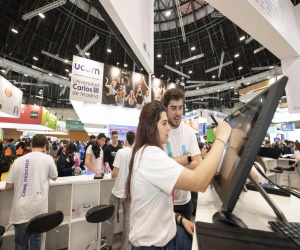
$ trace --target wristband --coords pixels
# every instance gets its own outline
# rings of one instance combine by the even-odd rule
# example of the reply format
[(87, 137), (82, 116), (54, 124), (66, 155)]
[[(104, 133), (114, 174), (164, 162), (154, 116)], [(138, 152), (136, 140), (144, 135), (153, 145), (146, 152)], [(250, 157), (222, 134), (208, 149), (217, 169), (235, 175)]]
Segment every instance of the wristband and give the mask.
[(221, 141), (224, 145), (226, 148), (226, 143), (222, 140), (218, 138), (215, 139)]
[(182, 225), (182, 222), (183, 218), (186, 218), (182, 215), (181, 214), (179, 225), (183, 226)]

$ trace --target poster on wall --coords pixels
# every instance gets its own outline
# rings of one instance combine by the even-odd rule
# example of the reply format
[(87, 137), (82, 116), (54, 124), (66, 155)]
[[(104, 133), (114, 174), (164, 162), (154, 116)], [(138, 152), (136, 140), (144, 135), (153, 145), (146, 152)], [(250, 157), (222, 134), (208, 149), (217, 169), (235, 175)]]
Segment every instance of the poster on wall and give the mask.
[(42, 111), (42, 115), (41, 124), (42, 125), (51, 129), (56, 130), (57, 130), (57, 117), (52, 113), (50, 111), (43, 107)]
[(184, 91), (184, 87), (182, 85), (174, 83), (169, 83), (168, 81), (161, 79), (156, 78), (152, 78), (151, 87), (152, 85), (152, 100), (155, 101), (161, 102), (166, 91), (173, 88), (180, 89)]
[(148, 88), (148, 77), (142, 74), (137, 73), (124, 69), (112, 66), (106, 65), (104, 67), (104, 73), (102, 97), (102, 104), (107, 104), (107, 105), (124, 107), (141, 109), (145, 102), (150, 102)]
[(11, 83), (4, 78), (4, 77), (0, 76), (0, 116), (3, 117), (13, 117), (18, 118), (20, 117), (22, 100), (23, 96), (23, 92)]
[(75, 100), (87, 102), (97, 103), (101, 103), (102, 99), (103, 72), (104, 64), (102, 63), (80, 57), (76, 56), (73, 56), (71, 81), (70, 88), (70, 97), (69, 95), (70, 100)]

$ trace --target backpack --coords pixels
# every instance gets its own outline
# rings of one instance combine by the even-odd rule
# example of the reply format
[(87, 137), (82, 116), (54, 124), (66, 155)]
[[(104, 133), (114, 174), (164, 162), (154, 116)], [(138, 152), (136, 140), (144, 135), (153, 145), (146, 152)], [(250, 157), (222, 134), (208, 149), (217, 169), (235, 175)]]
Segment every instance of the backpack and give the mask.
[(85, 170), (84, 164), (86, 155), (86, 151), (87, 149), (92, 143), (90, 140), (87, 144), (87, 145), (84, 149), (84, 154), (83, 159), (80, 164), (79, 167), (83, 170)]
[(22, 156), (24, 152), (21, 146), (16, 150), (16, 155), (18, 156)]
[(12, 149), (11, 151), (10, 146), (8, 146), (5, 150), (5, 156), (11, 156), (12, 154)]
[(9, 168), (9, 164), (10, 165), (8, 161), (6, 161), (8, 160), (2, 157), (0, 157), (0, 177), (2, 173), (8, 172)]

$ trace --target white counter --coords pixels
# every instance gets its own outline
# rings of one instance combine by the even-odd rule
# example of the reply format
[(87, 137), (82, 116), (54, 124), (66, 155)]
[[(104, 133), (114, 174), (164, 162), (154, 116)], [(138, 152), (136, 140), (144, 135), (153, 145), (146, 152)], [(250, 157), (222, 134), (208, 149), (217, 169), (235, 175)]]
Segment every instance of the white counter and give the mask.
[[(237, 216), (251, 229), (255, 229), (267, 231), (272, 231), (271, 227), (269, 226), (268, 221), (272, 221), (276, 220), (276, 216), (271, 208), (264, 199), (259, 192), (253, 191), (249, 191), (247, 192), (242, 192), (234, 210), (233, 213)], [(196, 214), (195, 221), (200, 221), (205, 222), (212, 223), (212, 217), (214, 213), (221, 210), (221, 206), (222, 204), (215, 191), (210, 189), (210, 186), (205, 193), (198, 193), (198, 198)], [(300, 203), (300, 199), (293, 196), (289, 197), (285, 197), (276, 195), (270, 195), (271, 198), (282, 211), (289, 222), (300, 222), (300, 215), (299, 211)], [(194, 233), (192, 249), (194, 250), (198, 250), (198, 247), (196, 233)]]
[[(78, 209), (83, 204), (90, 204), (94, 206), (101, 204), (109, 204), (109, 198), (115, 181), (111, 179), (93, 179), (94, 175), (81, 175), (83, 176), (60, 177), (55, 181), (50, 180), (49, 197), (48, 205), (49, 209), (49, 212), (56, 211), (62, 211), (64, 214), (64, 222), (58, 227), (58, 231), (53, 230), (46, 234), (46, 250), (67, 248), (74, 250), (78, 249), (79, 250), (85, 249), (86, 246), (96, 238), (97, 225), (93, 224), (87, 223), (84, 216), (82, 217), (72, 219), (71, 213), (72, 207)], [(5, 191), (5, 182), (0, 182), (0, 224), (8, 224), (10, 212), (13, 196), (13, 190)], [(2, 249), (14, 249), (14, 232), (13, 228), (4, 234), (4, 237)], [(99, 227), (99, 234), (101, 236), (101, 227)]]

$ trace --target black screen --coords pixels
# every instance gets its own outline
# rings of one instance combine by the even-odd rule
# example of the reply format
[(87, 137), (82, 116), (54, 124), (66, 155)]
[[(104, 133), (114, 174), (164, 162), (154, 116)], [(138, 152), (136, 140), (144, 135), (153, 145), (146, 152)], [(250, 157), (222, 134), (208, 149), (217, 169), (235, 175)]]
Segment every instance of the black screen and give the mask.
[(283, 77), (250, 101), (234, 112), (225, 119), (230, 125), (232, 128), (232, 132), (225, 149), (219, 168), (218, 173), (213, 180), (213, 184), (225, 208), (230, 212), (232, 211), (234, 207), (245, 182), (250, 172), (253, 163), (260, 149), (263, 140), (278, 105), (278, 103), (284, 91), (288, 77)]

